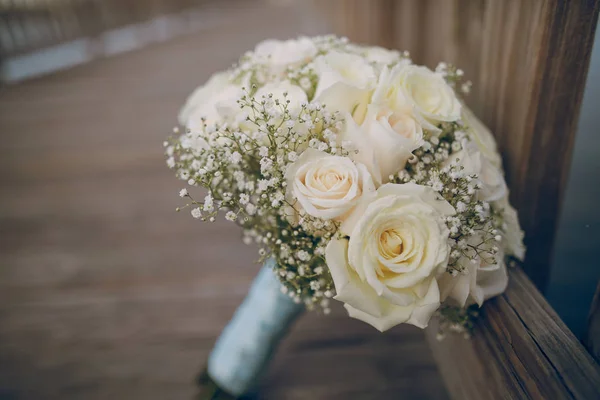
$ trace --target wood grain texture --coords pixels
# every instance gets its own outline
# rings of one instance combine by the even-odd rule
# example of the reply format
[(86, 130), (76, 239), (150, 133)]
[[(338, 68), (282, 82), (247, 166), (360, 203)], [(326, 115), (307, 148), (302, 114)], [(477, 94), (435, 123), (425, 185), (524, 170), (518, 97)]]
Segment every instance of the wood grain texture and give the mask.
[(600, 362), (600, 283), (599, 281), (590, 309), (588, 327), (584, 342), (587, 348), (595, 359)]
[[(0, 399), (145, 399), (190, 399), (195, 392), (194, 377), (201, 370), (215, 339), (241, 301), (258, 269), (256, 249), (242, 245), (239, 228), (223, 220), (210, 225), (193, 220), (187, 212), (178, 214), (173, 211), (182, 202), (177, 193), (182, 185), (164, 165), (162, 142), (170, 132), (180, 106), (195, 86), (205, 82), (212, 73), (229, 66), (239, 55), (267, 37), (286, 38), (300, 34), (299, 10), (247, 7), (233, 10), (228, 24), (201, 33), (0, 90), (0, 354)], [(349, 319), (338, 306), (329, 317), (311, 313), (302, 318), (284, 343), (259, 391), (259, 399), (385, 399), (389, 398), (444, 399), (448, 396), (422, 331), (402, 326), (383, 335), (361, 322)]]
[[(409, 51), (415, 61), (433, 67), (440, 61), (448, 61), (460, 67), (474, 84), (472, 93), (466, 100), (470, 107), (495, 133), (504, 161), (507, 179), (511, 190), (511, 200), (517, 209), (526, 234), (527, 258), (524, 268), (538, 288), (544, 288), (548, 280), (551, 255), (561, 202), (569, 170), (571, 154), (600, 4), (599, 0), (482, 1), (478, 0), (409, 0), (369, 2), (380, 11), (331, 13), (338, 32), (360, 42), (385, 45)], [(336, 0), (329, 8), (362, 10), (367, 2), (356, 0)]]
[(477, 322), (474, 336), (470, 341), (457, 337), (449, 337), (441, 342), (436, 339), (436, 326), (427, 329), (428, 339), (452, 398), (465, 399), (600, 399), (600, 367), (552, 309), (521, 269), (511, 269), (509, 287), (504, 294), (486, 303), (482, 316)]

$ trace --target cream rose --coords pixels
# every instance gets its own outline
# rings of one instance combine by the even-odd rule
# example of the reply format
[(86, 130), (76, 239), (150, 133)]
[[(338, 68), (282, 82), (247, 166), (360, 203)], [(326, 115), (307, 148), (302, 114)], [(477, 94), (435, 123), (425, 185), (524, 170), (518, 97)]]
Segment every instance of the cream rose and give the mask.
[(497, 210), (501, 210), (503, 219), (503, 224), (502, 228), (503, 234), (503, 240), (502, 244), (505, 252), (508, 254), (513, 256), (522, 261), (523, 261), (525, 257), (526, 249), (523, 243), (524, 233), (521, 229), (518, 217), (517, 211), (513, 208), (509, 202), (509, 193), (507, 192), (504, 197), (492, 204), (492, 207)]
[(466, 107), (463, 107), (463, 121), (467, 126), (467, 132), (472, 139), (483, 156), (487, 158), (491, 164), (497, 168), (502, 168), (502, 163), (501, 158), (498, 152), (497, 145), (494, 137), (487, 127), (475, 116), (471, 110)]
[(283, 71), (287, 66), (309, 61), (317, 54), (317, 49), (313, 42), (309, 38), (301, 37), (302, 38), (283, 41), (277, 40), (265, 40), (257, 45), (254, 52), (254, 57), (260, 62), (266, 63), (276, 70)]
[(400, 64), (389, 70), (385, 68), (381, 75), (373, 96), (372, 102), (376, 104), (383, 104), (388, 108), (394, 110), (408, 106), (412, 107), (424, 128), (434, 131), (439, 131), (436, 125), (444, 121), (458, 121), (461, 116), (461, 104), (451, 87), (447, 84), (442, 76), (425, 67), (408, 64)]
[(431, 316), (439, 306), (440, 295), (436, 277), (447, 264), (449, 247), (447, 241), (449, 232), (441, 217), (455, 214), (455, 209), (447, 202), (439, 198), (431, 188), (410, 184), (386, 184), (379, 188), (373, 201), (363, 202), (352, 212), (359, 217), (350, 216), (349, 220), (354, 220), (349, 240), (343, 239), (331, 240), (326, 251), (326, 261), (335, 284), (337, 300), (344, 302), (350, 316), (365, 321), (382, 332), (400, 323), (408, 323), (422, 328), (426, 327)]
[(404, 168), (408, 159), (412, 156), (412, 152), (423, 144), (423, 131), (421, 125), (415, 117), (410, 108), (392, 110), (376, 105), (369, 105), (367, 113), (361, 126), (357, 125), (352, 117), (347, 115), (345, 128), (341, 135), (342, 140), (350, 141), (358, 151), (350, 154), (354, 160), (363, 164), (369, 169), (376, 184), (380, 185), (389, 181), (389, 177)]
[(206, 84), (196, 89), (188, 98), (178, 117), (179, 123), (184, 126), (193, 130), (201, 129), (203, 125), (202, 119), (204, 119), (206, 124), (210, 126), (226, 117), (232, 117), (239, 108), (236, 102), (243, 95), (242, 86), (230, 82), (228, 72), (222, 72), (214, 75), (208, 80)]
[[(476, 256), (473, 263), (471, 259), (465, 257), (459, 260), (459, 263), (465, 267), (466, 271), (455, 276), (445, 273), (438, 279), (442, 302), (449, 298), (453, 300), (461, 307), (475, 303), (481, 306), (485, 300), (496, 296), (504, 292), (508, 283), (508, 276), (504, 259), (504, 254), (500, 251), (494, 258), (482, 252), (482, 256)], [(469, 241), (472, 245), (477, 245), (483, 242), (482, 238), (477, 236), (472, 236)]]
[(400, 61), (400, 53), (395, 50), (389, 50), (382, 47), (373, 46), (366, 49), (365, 55), (368, 61), (380, 64), (390, 64), (395, 63)]
[(315, 96), (317, 98), (323, 94), (325, 90), (338, 83), (344, 84), (357, 89), (366, 90), (373, 90), (377, 79), (374, 68), (363, 58), (357, 55), (333, 51), (315, 59), (315, 69), (319, 78)]
[[(308, 101), (306, 94), (299, 86), (295, 85), (288, 81), (284, 80), (276, 83), (270, 83), (261, 87), (254, 96), (259, 102), (264, 97), (268, 97), (270, 93), (273, 101), (278, 100), (283, 106), (288, 99), (289, 101), (288, 108), (292, 113), (297, 112), (300, 110), (302, 104)], [(283, 95), (287, 92), (287, 96)]]
[(318, 218), (343, 220), (345, 215), (365, 196), (375, 191), (371, 176), (363, 165), (354, 163), (350, 158), (335, 156), (310, 148), (305, 150), (297, 160), (286, 171), (288, 198), (297, 199), (300, 206), (310, 215)]
[(456, 162), (458, 159), (458, 164), (464, 167), (465, 174), (476, 174), (482, 186), (478, 193), (478, 199), (485, 201), (495, 201), (507, 195), (507, 188), (501, 168), (495, 166), (485, 157), (482, 154), (474, 143), (470, 141), (463, 141), (463, 149), (456, 153), (453, 153), (446, 163)]

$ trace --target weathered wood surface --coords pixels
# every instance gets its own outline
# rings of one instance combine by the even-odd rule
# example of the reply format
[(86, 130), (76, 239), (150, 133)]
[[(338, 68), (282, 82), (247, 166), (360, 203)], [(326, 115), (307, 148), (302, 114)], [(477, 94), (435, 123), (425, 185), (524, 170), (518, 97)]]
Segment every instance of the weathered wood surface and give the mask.
[[(176, 193), (182, 186), (165, 166), (161, 147), (187, 94), (213, 72), (230, 65), (237, 56), (263, 38), (295, 36), (300, 29), (296, 11), (246, 8), (234, 11), (228, 25), (148, 49), (102, 61), (34, 81), (0, 89), (0, 351), (0, 399), (190, 399), (195, 391), (194, 377), (200, 370), (217, 336), (243, 298), (257, 269), (255, 249), (241, 245), (239, 229), (224, 221), (208, 226), (174, 210), (181, 201)], [(335, 307), (332, 316), (310, 314), (301, 319), (285, 342), (260, 390), (260, 399), (387, 399), (392, 398), (445, 399), (445, 388), (421, 330), (403, 326), (382, 335), (365, 324), (346, 317), (342, 309)]]
[(495, 133), (504, 161), (513, 204), (517, 207), (526, 236), (528, 251), (524, 269), (538, 287), (543, 289), (548, 281), (551, 252), (561, 203), (569, 170), (571, 153), (600, 4), (599, 0), (482, 1), (478, 0), (378, 0), (371, 2), (356, 0), (339, 0), (328, 3), (329, 16), (338, 32), (358, 41), (379, 44), (410, 51), (414, 60), (434, 67), (439, 61), (448, 61), (460, 67), (474, 84), (472, 93), (466, 100), (470, 107)]
[(436, 326), (427, 329), (428, 339), (452, 398), (461, 399), (600, 399), (600, 367), (574, 335), (564, 324), (520, 268), (511, 269), (509, 287), (504, 294), (486, 303), (481, 316), (476, 325), (474, 338), (467, 341), (459, 337), (449, 337), (442, 341), (436, 340)]
[(590, 309), (588, 327), (585, 339), (585, 344), (587, 348), (599, 363), (600, 361), (600, 283), (599, 281)]

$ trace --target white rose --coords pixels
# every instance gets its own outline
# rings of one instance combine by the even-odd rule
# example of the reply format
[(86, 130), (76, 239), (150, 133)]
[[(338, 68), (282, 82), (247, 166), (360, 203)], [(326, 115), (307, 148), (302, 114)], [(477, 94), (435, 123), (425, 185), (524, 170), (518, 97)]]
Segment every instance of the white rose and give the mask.
[(469, 175), (476, 174), (482, 186), (478, 193), (478, 199), (485, 201), (495, 201), (507, 195), (507, 188), (501, 168), (494, 165), (485, 157), (482, 154), (474, 143), (470, 141), (463, 141), (463, 149), (458, 152), (451, 155), (447, 163), (454, 162), (458, 159), (458, 163), (464, 167), (464, 172)]
[(353, 118), (347, 117), (345, 128), (341, 135), (342, 140), (351, 141), (358, 152), (351, 152), (351, 157), (356, 161), (365, 165), (371, 173), (377, 185), (387, 182), (390, 176), (395, 174), (405, 167), (407, 160), (412, 156), (412, 152), (423, 144), (423, 131), (421, 125), (415, 117), (410, 108), (392, 110), (376, 105), (371, 104), (361, 126), (357, 125)]
[(318, 103), (325, 104), (328, 110), (340, 112), (349, 116), (359, 125), (363, 123), (366, 117), (372, 91), (370, 88), (360, 88), (341, 82), (336, 82), (321, 93), (315, 98)]
[(319, 57), (315, 60), (314, 67), (319, 79), (315, 95), (317, 99), (327, 89), (337, 83), (341, 83), (362, 90), (369, 90), (373, 89), (376, 82), (376, 76), (375, 71), (371, 65), (364, 58), (357, 55), (333, 51), (325, 55)]
[(442, 76), (422, 66), (402, 63), (394, 67), (391, 71), (385, 68), (382, 73), (374, 93), (372, 102), (376, 104), (384, 104), (392, 110), (409, 106), (413, 107), (415, 113), (419, 118), (424, 128), (434, 131), (439, 131), (436, 125), (444, 121), (458, 121), (461, 116), (461, 104), (451, 87), (447, 84)]
[[(466, 271), (455, 276), (445, 273), (438, 279), (442, 301), (451, 298), (461, 307), (475, 303), (481, 306), (485, 300), (496, 296), (504, 292), (508, 283), (508, 276), (503, 253), (499, 251), (493, 263), (491, 256), (484, 253), (482, 257), (476, 256), (474, 264), (469, 258), (464, 257), (459, 260), (459, 263), (466, 268)], [(473, 245), (477, 245), (483, 242), (482, 237), (474, 236), (468, 241)]]
[(466, 107), (463, 107), (463, 121), (468, 127), (467, 132), (473, 140), (479, 150), (495, 167), (500, 168), (502, 167), (502, 161), (497, 149), (497, 145), (494, 137), (487, 127), (475, 116), (471, 110)]
[(389, 50), (382, 47), (374, 46), (367, 48), (365, 54), (368, 61), (386, 65), (394, 63), (400, 61), (400, 53), (395, 50)]
[(269, 39), (258, 44), (255, 49), (254, 54), (257, 61), (266, 63), (271, 65), (273, 69), (283, 71), (288, 65), (292, 65), (310, 61), (317, 53), (317, 48), (311, 40), (305, 37), (300, 37), (302, 38), (283, 41)]
[(193, 130), (201, 129), (203, 125), (202, 118), (204, 118), (206, 124), (210, 126), (217, 122), (221, 121), (223, 117), (232, 117), (239, 108), (236, 102), (243, 94), (242, 85), (232, 84), (229, 79), (229, 72), (221, 72), (212, 76), (205, 85), (198, 87), (188, 98), (178, 117), (179, 123), (184, 126)]
[(524, 233), (521, 229), (517, 212), (509, 203), (508, 191), (505, 196), (492, 204), (492, 207), (497, 210), (502, 210), (503, 224), (502, 228), (503, 234), (503, 248), (506, 253), (513, 256), (522, 261), (524, 261), (526, 249), (523, 243)]
[[(300, 110), (302, 104), (308, 101), (306, 93), (298, 86), (286, 80), (278, 82), (266, 84), (259, 89), (254, 96), (257, 101), (261, 101), (264, 95), (267, 99), (269, 94), (272, 94), (271, 100), (279, 100), (280, 104), (283, 105), (289, 100), (288, 108), (292, 113), (297, 112)], [(287, 92), (287, 96), (283, 95)]]
[[(269, 83), (259, 88), (253, 96), (255, 101), (259, 103), (265, 100), (265, 107), (267, 112), (275, 119), (271, 122), (277, 125), (277, 121), (281, 122), (282, 110), (288, 100), (287, 109), (292, 115), (296, 115), (301, 109), (301, 105), (307, 101), (306, 93), (298, 86), (286, 80), (277, 82)], [(242, 109), (238, 108), (230, 114), (232, 119), (235, 119), (239, 126), (247, 132), (251, 132), (252, 138), (263, 145), (268, 145), (270, 139), (264, 130), (257, 129), (255, 124), (247, 120), (248, 116), (255, 117), (254, 113), (251, 108), (247, 106)], [(296, 130), (300, 133), (302, 127), (298, 126)], [(279, 101), (280, 106), (275, 103)], [(283, 95), (287, 92), (287, 96)]]
[(446, 267), (449, 248), (447, 242), (449, 232), (441, 217), (455, 214), (455, 210), (447, 201), (441, 200), (431, 188), (410, 184), (387, 184), (378, 189), (374, 201), (361, 203), (352, 214), (359, 214), (348, 240), (343, 239), (331, 240), (326, 251), (326, 261), (335, 284), (337, 300), (344, 302), (350, 316), (364, 321), (383, 331), (401, 323), (408, 323), (422, 328), (426, 327), (431, 316), (439, 306), (439, 290), (436, 278), (442, 268)]
[(296, 162), (289, 166), (286, 174), (288, 198), (296, 198), (301, 206), (309, 215), (320, 218), (342, 220), (347, 213), (358, 204), (362, 197), (375, 191), (371, 177), (366, 168), (360, 164), (356, 164), (347, 157), (335, 156), (309, 148), (302, 153)]

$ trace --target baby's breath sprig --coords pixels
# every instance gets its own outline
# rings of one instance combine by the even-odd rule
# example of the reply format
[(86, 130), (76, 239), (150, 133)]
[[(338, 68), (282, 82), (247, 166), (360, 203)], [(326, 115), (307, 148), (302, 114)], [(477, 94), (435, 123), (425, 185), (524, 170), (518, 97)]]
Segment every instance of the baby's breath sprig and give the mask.
[(289, 81), (303, 89), (307, 95), (308, 100), (313, 100), (318, 82), (318, 76), (314, 70), (309, 64), (301, 68), (293, 68), (289, 67), (286, 71), (286, 76)]
[(461, 69), (454, 66), (454, 65), (442, 62), (437, 65), (435, 71), (443, 76), (447, 83), (452, 87), (456, 89), (459, 89), (461, 93), (465, 94), (469, 94), (472, 86), (472, 81), (464, 81), (464, 71)]
[(469, 139), (460, 123), (442, 125), (442, 132), (439, 136), (431, 135), (425, 140), (423, 146), (414, 152), (414, 156), (403, 170), (393, 180), (397, 183), (413, 182), (421, 185), (430, 186), (455, 208), (457, 215), (446, 217), (445, 221), (449, 231), (450, 256), (446, 272), (455, 275), (469, 273), (466, 263), (481, 264), (496, 264), (496, 255), (500, 252), (497, 243), (500, 239), (497, 229), (498, 217), (494, 217), (489, 203), (477, 199), (477, 192), (482, 188), (476, 175), (464, 173), (464, 168), (454, 154), (458, 153)]
[(213, 222), (222, 211), (227, 219), (244, 227), (244, 242), (258, 244), (260, 261), (272, 256), (277, 262), (276, 273), (284, 285), (284, 290), (296, 301), (305, 303), (309, 308), (320, 306), (328, 313), (328, 299), (334, 295), (333, 283), (324, 259), (325, 247), (338, 228), (335, 222), (312, 217), (297, 209), (294, 200), (286, 197), (287, 182), (285, 174), (288, 168), (306, 148), (313, 148), (332, 155), (347, 155), (348, 151), (337, 140), (337, 133), (344, 123), (336, 112), (329, 112), (324, 105), (315, 102), (293, 105), (286, 92), (280, 98), (271, 93), (256, 97), (256, 87), (246, 88), (238, 101), (240, 121), (211, 125), (204, 123), (199, 129), (187, 131), (165, 144), (168, 163), (178, 176), (193, 186), (202, 186), (209, 191), (203, 200), (195, 200), (187, 190), (182, 195), (191, 201), (179, 209), (190, 208), (193, 217), (203, 221)]

